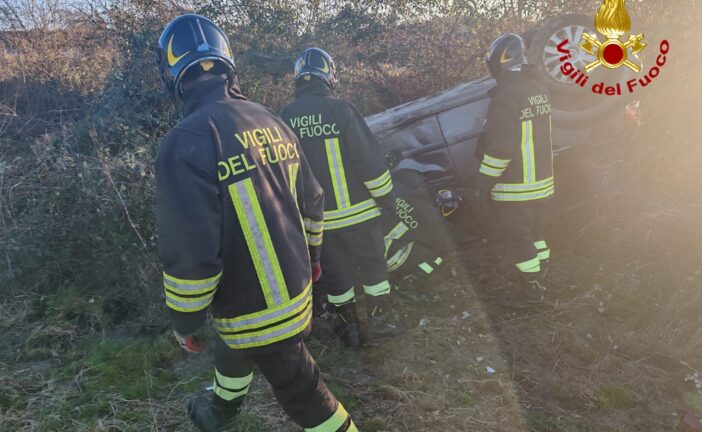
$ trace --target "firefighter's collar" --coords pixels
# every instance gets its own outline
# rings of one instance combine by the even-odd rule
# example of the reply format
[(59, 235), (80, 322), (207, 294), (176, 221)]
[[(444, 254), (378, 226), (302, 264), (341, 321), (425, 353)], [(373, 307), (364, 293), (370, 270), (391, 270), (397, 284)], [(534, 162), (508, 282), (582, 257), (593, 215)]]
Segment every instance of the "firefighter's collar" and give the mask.
[(183, 99), (185, 103), (185, 110), (187, 114), (191, 113), (205, 105), (225, 99), (230, 97), (228, 87), (229, 87), (227, 78), (218, 78), (216, 79), (212, 79), (194, 86), (184, 92)]

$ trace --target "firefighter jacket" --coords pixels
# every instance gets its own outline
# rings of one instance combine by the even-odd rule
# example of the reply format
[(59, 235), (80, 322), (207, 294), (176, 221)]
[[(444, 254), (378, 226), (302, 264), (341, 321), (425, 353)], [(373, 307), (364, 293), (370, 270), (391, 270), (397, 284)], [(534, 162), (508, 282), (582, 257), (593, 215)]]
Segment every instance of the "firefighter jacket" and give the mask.
[(300, 341), (309, 328), (312, 317), (310, 255), (318, 261), (322, 237), (323, 191), (314, 178), (294, 134), (277, 115), (241, 96), (238, 92), (232, 97), (223, 78), (201, 84), (185, 94), (186, 106), (189, 113), (167, 136), (161, 145), (156, 164), (157, 190), (157, 216), (159, 231), (159, 257), (162, 264), (166, 300), (176, 331), (187, 334), (197, 329), (206, 319), (206, 310), (210, 305), (216, 328), (222, 339), (233, 349), (270, 350), (275, 343)]
[(480, 173), (493, 181), (492, 199), (496, 201), (517, 202), (540, 200), (551, 196), (554, 192), (554, 180), (551, 132), (551, 108), (548, 89), (527, 70), (521, 71), (507, 71), (498, 79), (496, 87), (490, 91), (491, 101), (486, 120), (485, 127), (477, 148), (477, 155), (481, 160)]
[(429, 189), (422, 174), (416, 171), (408, 169), (403, 169), (393, 173), (396, 199), (396, 208), (394, 214), (383, 214), (382, 221), (384, 234), (385, 254), (389, 273), (397, 270), (414, 254), (421, 263), (419, 267), (430, 266), (424, 261), (433, 260), (438, 256), (447, 256), (454, 248), (452, 239), (446, 230), (438, 227), (443, 227), (445, 223), (444, 219), (436, 204), (435, 194)]
[(296, 133), (308, 159), (312, 170), (325, 192), (324, 227), (326, 231), (347, 229), (380, 216), (381, 212), (379, 206), (394, 212), (393, 183), (380, 146), (363, 118), (351, 104), (332, 96), (330, 90), (323, 85), (321, 80), (314, 80), (297, 88), (295, 100), (282, 110), (281, 116)]

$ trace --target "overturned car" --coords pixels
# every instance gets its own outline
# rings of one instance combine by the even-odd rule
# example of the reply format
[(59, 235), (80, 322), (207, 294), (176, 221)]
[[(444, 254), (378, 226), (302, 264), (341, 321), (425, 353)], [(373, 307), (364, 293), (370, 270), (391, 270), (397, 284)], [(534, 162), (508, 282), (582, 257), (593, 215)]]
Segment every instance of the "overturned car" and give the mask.
[[(457, 86), (440, 93), (407, 103), (366, 118), (367, 123), (383, 147), (393, 175), (397, 196), (397, 214), (384, 216), (386, 255), (389, 269), (394, 278), (421, 277), (432, 273), (467, 233), (481, 230), (474, 199), (479, 161), (474, 157), (479, 136), (482, 130), (490, 101), (488, 92), (496, 84), (492, 78), (483, 78)], [(587, 168), (576, 167), (583, 148), (606, 155), (600, 147), (614, 148), (633, 137), (638, 123), (638, 101), (625, 97), (604, 97), (585, 91), (561, 70), (561, 62), (564, 48), (569, 51), (570, 61), (575, 68), (581, 69), (596, 58), (580, 49), (579, 43), (584, 33), (595, 33), (593, 19), (584, 15), (572, 14), (555, 17), (545, 22), (541, 28), (527, 32), (523, 36), (527, 44), (529, 61), (552, 93), (551, 100), (553, 127), (552, 133), (557, 178), (571, 177), (579, 172), (587, 172)], [(591, 81), (596, 82), (606, 72), (608, 81), (615, 79), (611, 74), (619, 74), (617, 81), (628, 80), (626, 67), (615, 72), (600, 70), (591, 74)]]

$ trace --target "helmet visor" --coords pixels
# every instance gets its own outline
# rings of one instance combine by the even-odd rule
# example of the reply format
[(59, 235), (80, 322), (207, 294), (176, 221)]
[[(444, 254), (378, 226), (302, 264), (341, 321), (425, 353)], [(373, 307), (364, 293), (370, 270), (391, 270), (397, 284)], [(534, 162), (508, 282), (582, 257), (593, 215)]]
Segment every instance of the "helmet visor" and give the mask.
[(221, 55), (232, 60), (232, 56), (228, 41), (223, 33), (216, 27), (209, 22), (201, 19), (197, 19), (188, 23), (193, 35), (193, 37), (197, 44), (197, 52), (211, 52), (213, 49), (220, 52)]

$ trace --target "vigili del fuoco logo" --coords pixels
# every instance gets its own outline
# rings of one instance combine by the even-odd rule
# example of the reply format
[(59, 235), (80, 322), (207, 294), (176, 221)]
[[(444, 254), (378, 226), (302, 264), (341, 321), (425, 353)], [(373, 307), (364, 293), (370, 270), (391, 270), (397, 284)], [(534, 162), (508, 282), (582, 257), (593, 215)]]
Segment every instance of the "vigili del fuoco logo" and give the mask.
[[(590, 88), (593, 93), (610, 96), (620, 96), (625, 91), (633, 94), (637, 89), (649, 86), (660, 74), (667, 61), (667, 55), (671, 47), (667, 40), (662, 40), (659, 45), (659, 54), (654, 65), (641, 75), (642, 67), (637, 55), (648, 47), (643, 34), (630, 34), (627, 40), (623, 41), (622, 37), (631, 31), (631, 19), (626, 8), (625, 0), (604, 0), (596, 16), (594, 22), (596, 30), (603, 38), (595, 34), (583, 33), (581, 41), (572, 41), (565, 39), (557, 46), (558, 52), (564, 55), (560, 56), (561, 65), (560, 69), (562, 73), (576, 84), (584, 88)], [(606, 82), (588, 83), (590, 78), (588, 73), (600, 67), (615, 69), (626, 67), (639, 76), (623, 82)], [(585, 66), (584, 70), (578, 69), (569, 61), (574, 54), (566, 48), (571, 44), (578, 44), (579, 48), (596, 59)]]

